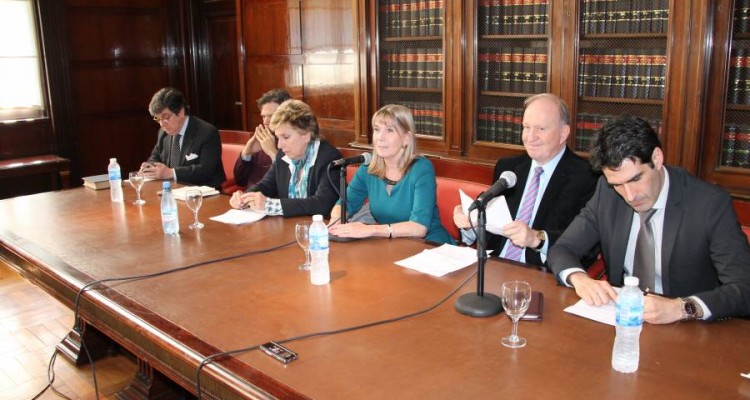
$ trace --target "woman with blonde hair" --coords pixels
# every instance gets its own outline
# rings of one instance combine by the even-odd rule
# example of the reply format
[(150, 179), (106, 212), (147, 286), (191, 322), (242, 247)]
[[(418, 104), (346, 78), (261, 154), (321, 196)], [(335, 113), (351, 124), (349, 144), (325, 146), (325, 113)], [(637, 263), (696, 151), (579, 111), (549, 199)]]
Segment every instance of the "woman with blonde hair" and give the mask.
[[(436, 199), (436, 183), (434, 169), (430, 161), (416, 153), (415, 127), (411, 111), (402, 105), (385, 105), (372, 116), (373, 134), (373, 158), (369, 166), (362, 165), (357, 170), (347, 190), (347, 202), (348, 214), (353, 214), (359, 211), (367, 201), (375, 224), (366, 224), (359, 222), (332, 225), (328, 230), (332, 234), (341, 237), (361, 238), (370, 237), (423, 237), (428, 240), (440, 243), (454, 243), (440, 222)], [(340, 205), (336, 205), (330, 214), (333, 222), (340, 217), (341, 209)]]
[(248, 208), (259, 211), (263, 211), (268, 215), (282, 215), (286, 217), (321, 214), (327, 216), (338, 199), (338, 195), (329, 182), (339, 180), (339, 169), (331, 170), (331, 181), (326, 176), (328, 164), (342, 157), (338, 149), (321, 138), (319, 134), (319, 127), (316, 117), (308, 105), (298, 100), (288, 100), (281, 104), (271, 118), (270, 127), (277, 139), (279, 151), (271, 168), (260, 182), (247, 189), (245, 193), (235, 192), (230, 199), (230, 205), (234, 208)]

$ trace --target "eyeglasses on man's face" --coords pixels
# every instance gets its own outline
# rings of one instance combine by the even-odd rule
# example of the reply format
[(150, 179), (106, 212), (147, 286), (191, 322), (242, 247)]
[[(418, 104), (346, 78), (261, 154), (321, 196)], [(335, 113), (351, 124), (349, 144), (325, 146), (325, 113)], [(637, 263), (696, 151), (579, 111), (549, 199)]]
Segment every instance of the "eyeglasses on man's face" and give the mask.
[(153, 120), (158, 124), (163, 122), (168, 124), (169, 120), (176, 114), (169, 112), (165, 112), (161, 114), (156, 116), (153, 116)]

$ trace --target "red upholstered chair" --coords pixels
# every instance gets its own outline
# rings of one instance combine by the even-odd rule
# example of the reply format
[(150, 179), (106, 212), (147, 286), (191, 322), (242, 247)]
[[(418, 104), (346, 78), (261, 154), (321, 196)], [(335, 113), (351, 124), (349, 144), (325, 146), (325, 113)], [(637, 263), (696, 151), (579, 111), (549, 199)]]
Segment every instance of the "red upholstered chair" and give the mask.
[(453, 211), (456, 205), (460, 205), (460, 197), (458, 191), (460, 187), (468, 196), (475, 198), (489, 187), (487, 185), (475, 182), (442, 177), (436, 177), (437, 187), (437, 203), (441, 222), (443, 226), (456, 241), (460, 243), (460, 235), (459, 228), (456, 227), (453, 221)]
[(235, 163), (244, 147), (242, 144), (230, 143), (222, 143), (222, 163), (226, 177), (226, 181), (222, 183), (221, 190), (223, 193), (230, 194), (238, 190), (243, 190), (246, 188), (236, 185), (233, 171)]
[(745, 233), (748, 238), (749, 243), (750, 241), (750, 226), (742, 226), (742, 229), (744, 233)]
[(221, 192), (230, 194), (238, 190), (244, 190), (245, 188), (236, 184), (234, 173), (234, 165), (246, 143), (252, 134), (251, 132), (235, 130), (219, 129), (222, 146), (222, 163), (226, 177), (226, 181), (221, 184)]
[(594, 279), (607, 281), (606, 269), (606, 266), (602, 258), (601, 254), (597, 254), (597, 258), (591, 266), (587, 270), (588, 275)]

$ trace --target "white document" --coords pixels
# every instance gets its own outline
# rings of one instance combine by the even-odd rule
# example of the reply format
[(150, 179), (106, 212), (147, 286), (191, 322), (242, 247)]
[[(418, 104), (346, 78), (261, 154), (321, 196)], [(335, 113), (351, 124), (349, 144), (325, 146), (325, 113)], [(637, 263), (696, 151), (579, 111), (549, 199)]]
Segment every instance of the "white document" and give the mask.
[[(486, 230), (494, 234), (502, 235), (502, 227), (507, 224), (513, 221), (506, 200), (504, 196), (500, 196), (491, 200), (486, 207), (486, 217), (487, 221)], [(474, 200), (459, 189), (459, 195), (461, 200), (461, 204), (464, 214), (469, 214), (468, 210)], [(474, 226), (477, 224), (478, 212), (477, 210), (473, 210), (470, 215), (471, 221)]]
[(459, 270), (477, 262), (477, 257), (476, 250), (469, 247), (461, 247), (453, 245), (445, 244), (439, 247), (427, 250), (405, 259), (395, 262), (395, 264), (434, 276), (440, 277), (452, 272)]
[(210, 217), (211, 220), (228, 224), (237, 225), (255, 222), (261, 220), (265, 215), (266, 213), (249, 210), (244, 210), (230, 209), (230, 210), (218, 216)]
[(218, 195), (219, 191), (212, 187), (204, 186), (187, 186), (183, 187), (171, 189), (176, 200), (180, 200), (184, 201), (187, 191), (193, 189), (197, 189), (201, 191), (203, 197), (213, 196), (214, 195)]
[[(571, 313), (582, 317), (613, 326), (615, 326), (616, 312), (616, 306), (614, 300), (604, 305), (597, 307), (588, 305), (581, 299), (575, 304), (564, 309), (565, 312)], [(619, 287), (612, 287), (619, 293), (620, 289)]]

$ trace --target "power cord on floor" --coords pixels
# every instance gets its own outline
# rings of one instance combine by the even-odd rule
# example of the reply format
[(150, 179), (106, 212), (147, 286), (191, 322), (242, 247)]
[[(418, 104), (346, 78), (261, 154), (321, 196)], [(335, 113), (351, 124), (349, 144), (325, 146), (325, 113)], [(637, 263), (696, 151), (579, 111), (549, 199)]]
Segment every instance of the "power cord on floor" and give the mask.
[[(98, 384), (95, 370), (94, 361), (90, 354), (88, 349), (85, 344), (83, 330), (79, 316), (79, 310), (81, 297), (86, 291), (93, 290), (93, 287), (104, 283), (117, 282), (129, 282), (142, 280), (166, 275), (207, 265), (231, 260), (243, 257), (270, 252), (290, 245), (296, 243), (296, 240), (287, 242), (268, 248), (258, 250), (254, 250), (236, 255), (194, 263), (189, 265), (166, 270), (154, 273), (96, 280), (85, 285), (79, 290), (76, 296), (73, 309), (74, 313), (74, 325), (72, 329), (79, 335), (81, 346), (86, 354), (91, 368), (96, 399), (99, 400)], [(32, 400), (38, 399), (43, 393), (50, 389), (58, 395), (64, 398), (70, 399), (58, 391), (52, 386), (55, 378), (54, 369), (54, 365), (57, 354), (57, 350), (55, 350), (48, 364), (48, 383)]]

